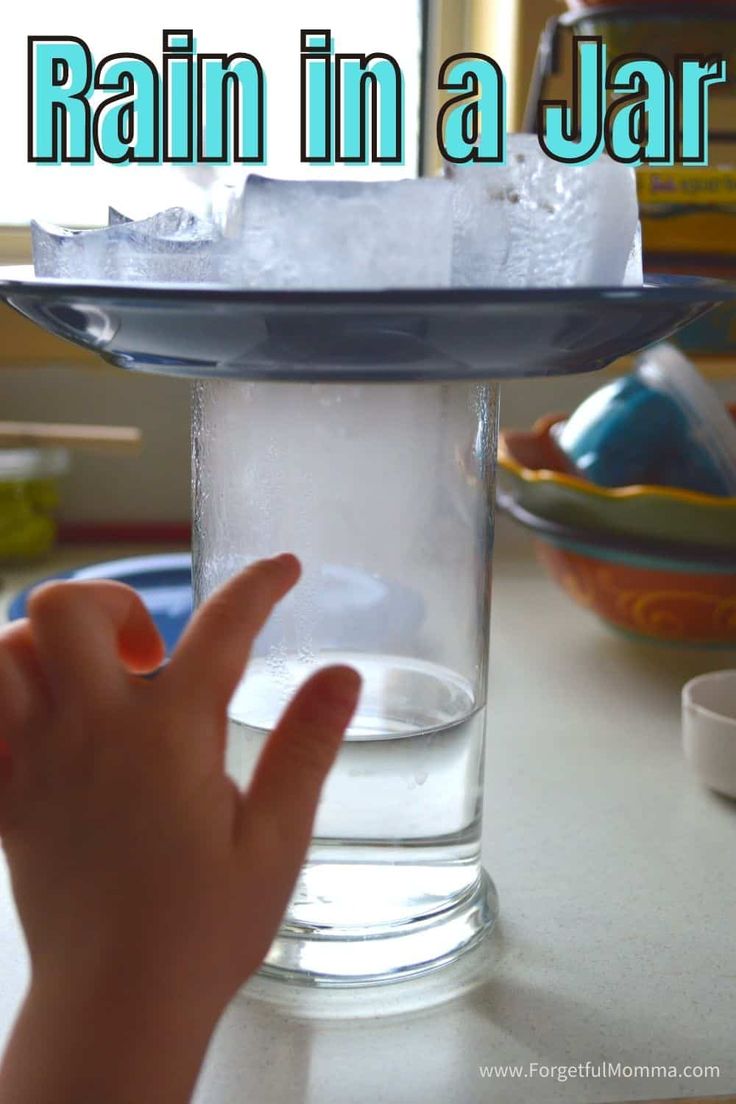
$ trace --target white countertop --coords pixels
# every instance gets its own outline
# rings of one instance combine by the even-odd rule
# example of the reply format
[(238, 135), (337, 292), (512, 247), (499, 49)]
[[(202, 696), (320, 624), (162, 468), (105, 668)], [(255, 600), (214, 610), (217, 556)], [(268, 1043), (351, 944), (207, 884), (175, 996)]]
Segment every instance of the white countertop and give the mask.
[[(736, 1092), (736, 804), (702, 790), (689, 774), (680, 751), (680, 687), (695, 674), (736, 665), (736, 653), (669, 650), (620, 639), (576, 607), (542, 575), (526, 538), (502, 525), (496, 553), (484, 841), (485, 862), (500, 892), (501, 917), (494, 936), (465, 960), (428, 978), (363, 991), (313, 992), (255, 979), (229, 1010), (213, 1041), (195, 1104), (483, 1104), (617, 1101)], [(548, 1077), (481, 1077), (480, 1065), (576, 1065), (607, 1062), (629, 1066), (720, 1066), (720, 1078), (573, 1077), (564, 1084)], [(3, 868), (0, 874), (0, 1038), (7, 1032), (25, 980), (25, 959)], [(63, 562), (87, 562), (111, 550), (67, 549)]]

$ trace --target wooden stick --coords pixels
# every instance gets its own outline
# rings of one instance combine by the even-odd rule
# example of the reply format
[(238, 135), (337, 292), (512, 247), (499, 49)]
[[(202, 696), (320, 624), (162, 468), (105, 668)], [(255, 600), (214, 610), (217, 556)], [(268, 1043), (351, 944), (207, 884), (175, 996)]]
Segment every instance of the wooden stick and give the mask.
[(60, 446), (75, 450), (103, 454), (136, 455), (142, 450), (142, 432), (134, 427), (34, 423), (26, 422), (0, 422), (0, 447), (39, 447)]

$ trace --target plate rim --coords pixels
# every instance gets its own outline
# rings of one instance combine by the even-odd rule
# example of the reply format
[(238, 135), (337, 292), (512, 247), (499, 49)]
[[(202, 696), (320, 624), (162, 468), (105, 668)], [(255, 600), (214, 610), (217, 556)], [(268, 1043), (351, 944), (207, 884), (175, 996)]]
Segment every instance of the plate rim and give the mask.
[(736, 282), (723, 278), (682, 274), (648, 274), (642, 286), (619, 286), (504, 288), (448, 288), (360, 290), (258, 290), (210, 284), (124, 283), (35, 277), (32, 265), (0, 265), (0, 298), (11, 301), (14, 296), (27, 295), (97, 299), (113, 296), (132, 302), (143, 300), (149, 305), (177, 300), (272, 308), (324, 308), (331, 310), (347, 307), (376, 309), (435, 308), (479, 307), (497, 305), (521, 306), (566, 303), (640, 303), (644, 300), (667, 303), (725, 303), (736, 299)]

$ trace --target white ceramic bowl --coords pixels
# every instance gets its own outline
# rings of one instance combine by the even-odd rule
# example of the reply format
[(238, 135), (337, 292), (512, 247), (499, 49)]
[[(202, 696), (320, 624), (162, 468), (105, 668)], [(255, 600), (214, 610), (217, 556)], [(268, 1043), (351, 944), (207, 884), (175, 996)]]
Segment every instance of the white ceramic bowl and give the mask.
[(705, 785), (719, 793), (736, 798), (736, 670), (724, 670), (695, 678), (685, 685), (682, 692), (683, 742), (686, 759), (697, 776)]

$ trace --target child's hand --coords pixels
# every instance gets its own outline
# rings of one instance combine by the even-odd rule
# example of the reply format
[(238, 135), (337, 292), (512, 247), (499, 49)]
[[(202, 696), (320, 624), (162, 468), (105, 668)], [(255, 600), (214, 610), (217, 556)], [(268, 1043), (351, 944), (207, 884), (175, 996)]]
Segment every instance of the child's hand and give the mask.
[[(31, 959), (32, 984), (0, 1078), (2, 1101), (100, 1102), (186, 1100), (211, 1030), (229, 998), (262, 961), (282, 917), (308, 845), (319, 794), (357, 700), (360, 678), (347, 667), (319, 671), (296, 695), (267, 744), (247, 794), (239, 791), (223, 772), (227, 704), (242, 675), (252, 641), (277, 603), (299, 578), (298, 560), (286, 555), (256, 564), (224, 586), (195, 616), (170, 663), (151, 681), (136, 676), (159, 667), (165, 654), (155, 626), (135, 593), (118, 583), (49, 583), (31, 594), (28, 619), (0, 632), (0, 753), (0, 831)], [(161, 1076), (168, 1050), (179, 1065), (176, 1078)], [(69, 1074), (68, 1055), (77, 1051), (83, 1068)]]

